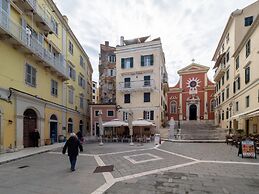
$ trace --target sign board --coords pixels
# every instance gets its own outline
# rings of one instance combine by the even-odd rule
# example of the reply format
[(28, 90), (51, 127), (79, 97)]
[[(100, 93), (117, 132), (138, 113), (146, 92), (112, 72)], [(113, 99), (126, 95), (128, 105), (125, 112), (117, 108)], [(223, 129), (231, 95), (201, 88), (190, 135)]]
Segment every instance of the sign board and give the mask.
[(160, 143), (160, 134), (155, 134), (154, 141), (155, 145), (159, 145)]
[(242, 157), (256, 158), (256, 154), (254, 142), (250, 140), (246, 140), (241, 142), (242, 148)]

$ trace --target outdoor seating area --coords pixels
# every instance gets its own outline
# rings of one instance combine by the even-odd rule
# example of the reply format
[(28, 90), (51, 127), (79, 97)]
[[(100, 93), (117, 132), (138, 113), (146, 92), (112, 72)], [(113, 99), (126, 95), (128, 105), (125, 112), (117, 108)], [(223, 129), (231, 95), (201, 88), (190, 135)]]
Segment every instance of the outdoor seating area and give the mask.
[[(117, 142), (126, 143), (130, 143), (131, 139), (131, 138), (128, 134), (128, 136), (109, 136), (107, 135), (103, 137), (103, 142), (108, 143)], [(149, 143), (153, 141), (154, 139), (154, 135), (152, 134), (153, 135), (145, 136), (147, 135), (141, 136), (143, 137), (137, 135), (133, 135), (132, 137), (133, 142), (144, 143)]]
[(230, 133), (227, 135), (226, 136), (226, 143), (232, 145), (232, 146), (236, 146), (238, 149), (240, 142), (241, 144), (241, 141), (249, 139), (250, 140), (254, 141), (255, 146), (256, 150), (256, 153), (259, 153), (259, 134), (249, 134), (248, 136), (246, 135), (245, 134), (243, 129), (237, 129), (232, 133), (230, 129)]

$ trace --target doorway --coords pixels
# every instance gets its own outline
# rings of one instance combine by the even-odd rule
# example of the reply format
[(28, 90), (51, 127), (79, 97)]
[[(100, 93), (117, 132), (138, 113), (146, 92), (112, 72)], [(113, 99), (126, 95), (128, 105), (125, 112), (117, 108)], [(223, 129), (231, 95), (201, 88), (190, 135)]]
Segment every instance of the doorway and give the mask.
[(58, 134), (58, 121), (56, 116), (55, 115), (51, 115), (50, 120), (50, 135), (51, 143), (55, 143), (57, 142)]
[(197, 106), (194, 104), (192, 104), (189, 108), (189, 120), (197, 120)]
[(24, 113), (23, 126), (23, 144), (25, 148), (28, 147), (33, 147), (34, 145), (34, 143), (32, 137), (34, 131), (37, 127), (37, 115), (35, 111), (31, 109), (27, 109)]

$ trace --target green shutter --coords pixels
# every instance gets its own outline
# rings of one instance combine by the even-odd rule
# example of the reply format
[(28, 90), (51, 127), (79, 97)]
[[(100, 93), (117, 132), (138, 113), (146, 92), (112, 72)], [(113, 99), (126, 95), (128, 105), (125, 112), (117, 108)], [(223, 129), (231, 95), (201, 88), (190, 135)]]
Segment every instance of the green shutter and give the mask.
[(145, 118), (146, 112), (147, 111), (143, 111), (143, 119), (147, 119)]
[(154, 111), (150, 111), (150, 120), (154, 120)]
[(141, 56), (141, 66), (144, 66), (144, 56)]
[(151, 65), (153, 65), (153, 55), (154, 54), (150, 55), (151, 61)]
[(133, 57), (131, 57), (130, 60), (130, 68), (133, 68)]
[(125, 60), (124, 58), (121, 58), (121, 68), (124, 69), (125, 65), (124, 66)]

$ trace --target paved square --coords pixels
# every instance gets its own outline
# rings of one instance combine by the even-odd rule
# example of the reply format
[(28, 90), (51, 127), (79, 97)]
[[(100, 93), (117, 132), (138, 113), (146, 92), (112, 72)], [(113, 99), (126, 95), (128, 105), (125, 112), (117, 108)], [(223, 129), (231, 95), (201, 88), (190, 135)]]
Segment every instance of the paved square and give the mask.
[(133, 155), (127, 156), (122, 156), (129, 161), (134, 164), (143, 163), (153, 161), (164, 159), (160, 157), (153, 154), (148, 153), (144, 153), (142, 154)]

